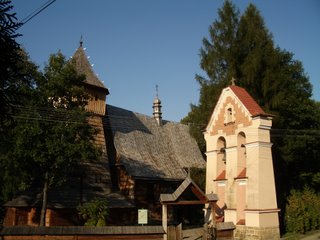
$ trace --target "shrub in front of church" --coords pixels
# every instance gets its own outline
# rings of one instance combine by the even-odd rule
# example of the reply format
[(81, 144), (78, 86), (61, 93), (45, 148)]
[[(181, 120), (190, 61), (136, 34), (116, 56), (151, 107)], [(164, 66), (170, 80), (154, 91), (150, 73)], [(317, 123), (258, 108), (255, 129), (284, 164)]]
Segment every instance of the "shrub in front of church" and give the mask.
[(105, 226), (106, 224), (106, 219), (108, 215), (109, 211), (108, 210), (108, 203), (106, 199), (100, 198), (96, 198), (78, 207), (78, 209), (80, 216), (84, 219), (85, 223), (84, 225), (87, 226)]
[(286, 229), (287, 232), (301, 233), (305, 233), (309, 231), (320, 229), (320, 195), (315, 193), (314, 191), (308, 188), (304, 188), (302, 191), (293, 190), (287, 200), (285, 219)]

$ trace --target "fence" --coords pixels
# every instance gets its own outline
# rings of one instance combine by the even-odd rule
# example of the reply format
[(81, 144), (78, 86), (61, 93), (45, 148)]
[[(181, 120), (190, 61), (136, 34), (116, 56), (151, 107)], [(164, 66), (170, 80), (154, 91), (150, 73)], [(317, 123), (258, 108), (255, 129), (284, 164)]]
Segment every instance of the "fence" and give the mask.
[(183, 239), (182, 228), (182, 223), (178, 224), (180, 225), (174, 226), (168, 226), (167, 231), (168, 231), (167, 234), (167, 239), (170, 240), (181, 240)]
[(163, 230), (162, 226), (118, 226), (96, 227), (84, 227), (80, 226), (66, 227), (41, 227), (19, 226), (13, 227), (6, 227), (0, 230), (0, 239), (3, 240), (58, 240), (94, 240), (127, 239), (161, 240), (163, 239), (164, 230)]

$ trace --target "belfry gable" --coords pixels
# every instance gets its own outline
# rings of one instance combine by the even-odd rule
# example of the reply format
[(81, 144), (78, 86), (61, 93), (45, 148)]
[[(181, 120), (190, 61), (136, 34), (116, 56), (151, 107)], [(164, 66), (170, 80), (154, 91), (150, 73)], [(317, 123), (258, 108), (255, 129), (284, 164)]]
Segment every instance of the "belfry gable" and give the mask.
[(252, 119), (256, 117), (270, 117), (271, 115), (264, 112), (264, 111), (252, 97), (245, 89), (235, 85), (231, 85), (223, 89), (221, 93), (218, 101), (210, 118), (210, 120), (207, 126), (206, 131), (212, 133), (216, 132), (220, 130), (230, 132), (232, 129), (232, 125), (236, 126), (240, 125), (244, 126), (248, 126), (252, 124)]

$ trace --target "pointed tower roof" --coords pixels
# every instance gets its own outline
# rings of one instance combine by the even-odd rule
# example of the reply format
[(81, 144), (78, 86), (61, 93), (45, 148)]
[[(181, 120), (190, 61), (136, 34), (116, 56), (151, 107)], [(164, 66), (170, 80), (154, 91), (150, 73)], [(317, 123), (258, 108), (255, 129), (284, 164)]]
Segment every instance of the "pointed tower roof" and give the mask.
[(83, 45), (82, 37), (81, 36), (79, 48), (77, 49), (72, 58), (76, 65), (76, 69), (79, 74), (83, 74), (87, 77), (86, 78), (84, 82), (90, 85), (106, 90), (107, 94), (109, 94), (109, 92), (102, 82), (96, 75), (93, 71), (93, 70), (86, 54), (84, 50)]

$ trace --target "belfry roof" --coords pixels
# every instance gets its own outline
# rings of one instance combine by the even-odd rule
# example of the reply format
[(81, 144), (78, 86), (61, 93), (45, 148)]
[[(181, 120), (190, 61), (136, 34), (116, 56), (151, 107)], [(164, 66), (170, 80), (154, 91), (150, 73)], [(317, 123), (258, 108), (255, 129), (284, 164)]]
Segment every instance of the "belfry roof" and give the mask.
[(79, 74), (83, 74), (87, 77), (86, 78), (84, 82), (88, 84), (96, 87), (101, 88), (106, 90), (108, 95), (108, 90), (94, 72), (89, 61), (87, 56), (82, 45), (82, 41), (81, 39), (79, 48), (77, 49), (72, 58), (75, 63), (75, 65), (76, 69)]
[(215, 123), (217, 119), (220, 115), (219, 114), (220, 108), (221, 108), (228, 97), (234, 98), (242, 107), (251, 119), (252, 118), (258, 117), (267, 118), (274, 117), (274, 115), (265, 112), (248, 92), (244, 88), (234, 85), (234, 79), (232, 85), (229, 86), (223, 89), (219, 97), (219, 99), (211, 115), (210, 120), (206, 128), (207, 132), (210, 125), (211, 127), (213, 123)]
[(245, 89), (235, 85), (231, 85), (233, 86), (229, 86), (229, 87), (239, 99), (247, 109), (250, 113), (252, 116), (265, 115), (270, 115), (264, 112), (264, 111), (252, 97)]

